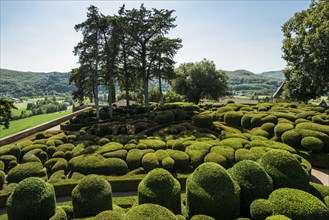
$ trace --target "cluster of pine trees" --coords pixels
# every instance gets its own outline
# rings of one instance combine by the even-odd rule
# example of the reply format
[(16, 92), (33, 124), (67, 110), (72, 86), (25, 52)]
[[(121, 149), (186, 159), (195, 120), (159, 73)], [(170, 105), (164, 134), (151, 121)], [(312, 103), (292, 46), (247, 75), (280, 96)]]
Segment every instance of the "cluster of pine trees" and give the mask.
[(170, 38), (166, 36), (170, 30), (176, 26), (174, 23), (176, 18), (173, 15), (173, 10), (156, 9), (148, 10), (142, 5), (137, 9), (126, 10), (124, 4), (119, 10), (117, 15), (104, 15), (99, 12), (98, 8), (94, 6), (89, 6), (87, 14), (87, 19), (83, 22), (75, 26), (76, 31), (81, 31), (84, 39), (76, 45), (74, 49), (75, 55), (79, 56), (79, 67), (73, 70), (70, 78), (70, 82), (75, 84), (78, 90), (74, 92), (74, 99), (82, 100), (85, 98), (89, 98), (95, 102), (96, 110), (96, 116), (99, 117), (98, 96), (98, 88), (100, 84), (108, 89), (109, 105), (109, 116), (112, 117), (112, 93), (116, 84), (126, 93), (127, 105), (129, 105), (129, 92), (140, 89), (144, 94), (144, 103), (147, 111), (149, 108), (149, 96), (148, 92), (149, 80), (154, 79), (159, 80), (159, 88), (161, 92), (161, 80), (166, 79), (171, 79), (174, 75), (174, 56), (178, 49), (182, 47), (181, 39), (177, 38)]

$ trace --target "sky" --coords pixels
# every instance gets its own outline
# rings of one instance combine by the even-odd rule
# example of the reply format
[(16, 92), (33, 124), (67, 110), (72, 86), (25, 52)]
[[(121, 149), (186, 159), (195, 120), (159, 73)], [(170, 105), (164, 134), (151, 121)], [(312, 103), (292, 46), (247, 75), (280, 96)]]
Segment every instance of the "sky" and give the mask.
[(73, 0), (69, 1), (57, 0), (30, 1), (26, 0), (0, 0), (1, 6), (0, 21), (0, 68), (23, 71), (44, 72), (68, 72), (73, 68), (78, 67), (78, 57), (74, 56), (73, 49), (82, 38), (82, 33), (74, 30), (75, 25), (86, 20), (87, 7), (91, 5), (98, 7), (101, 13), (105, 15), (117, 14), (119, 7), (125, 4), (127, 9), (138, 8), (143, 2), (145, 7), (149, 9), (153, 8), (175, 10), (176, 22), (177, 27), (171, 30), (168, 36), (182, 39), (183, 46), (175, 56), (176, 66), (182, 63), (200, 61), (205, 58), (215, 62), (217, 69), (230, 70), (245, 69), (257, 73), (283, 69), (287, 63), (281, 58), (282, 54), (281, 48), (283, 37), (281, 27), (294, 13), (308, 8), (311, 0), (236, 0), (190, 1), (186, 0), (176, 1), (172, 0), (160, 1), (85, 1)]

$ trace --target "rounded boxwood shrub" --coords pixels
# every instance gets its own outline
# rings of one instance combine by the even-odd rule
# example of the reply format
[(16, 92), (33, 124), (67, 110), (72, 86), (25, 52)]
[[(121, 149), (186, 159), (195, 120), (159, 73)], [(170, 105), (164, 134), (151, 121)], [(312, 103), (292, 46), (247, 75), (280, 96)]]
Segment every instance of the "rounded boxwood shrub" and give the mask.
[(321, 132), (317, 131), (310, 130), (306, 129), (296, 129), (300, 134), (302, 138), (307, 137), (315, 137), (319, 139), (323, 142), (324, 146), (325, 147), (321, 150), (324, 151), (322, 152), (329, 153), (329, 136)]
[(147, 220), (163, 219), (168, 220), (177, 220), (176, 216), (173, 213), (173, 212), (166, 208), (160, 205), (156, 204), (149, 203), (147, 204), (143, 204), (132, 207), (125, 215), (123, 219), (126, 220), (142, 220), (140, 219)]
[(160, 168), (150, 171), (143, 179), (138, 186), (138, 203), (140, 204), (149, 203), (158, 204), (169, 209), (175, 214), (181, 213), (180, 189), (181, 189), (180, 183), (171, 175), (171, 173), (164, 169)]
[(269, 115), (268, 115), (262, 118), (262, 123), (270, 123), (277, 124), (278, 122), (278, 118), (275, 116), (271, 114)]
[(75, 147), (74, 145), (70, 143), (66, 143), (66, 144), (59, 145), (56, 149), (58, 150), (56, 151), (61, 151), (65, 153), (67, 151), (72, 151)]
[(159, 150), (160, 149), (166, 149), (166, 144), (165, 142), (161, 140), (149, 139), (143, 139), (139, 141), (139, 144), (145, 144), (147, 149)]
[(161, 163), (162, 167), (170, 172), (174, 172), (173, 171), (175, 165), (175, 163), (174, 159), (173, 159), (170, 157), (165, 157), (167, 158), (163, 158), (161, 161)]
[(323, 125), (310, 122), (305, 122), (307, 123), (298, 123), (300, 124), (296, 125), (296, 129), (306, 129), (316, 131), (322, 132), (323, 133), (329, 135), (329, 125)]
[(247, 140), (242, 138), (228, 138), (221, 141), (221, 143), (222, 145), (231, 147), (232, 148), (236, 150), (239, 149), (244, 148), (242, 147), (246, 144), (247, 144), (251, 143)]
[(184, 152), (176, 150), (168, 149), (166, 151), (173, 160), (175, 161), (174, 166), (174, 171), (179, 172), (189, 172), (193, 169), (192, 168), (190, 164), (190, 159), (188, 154)]
[(102, 155), (106, 158), (119, 158), (125, 160), (126, 160), (127, 154), (128, 153), (127, 150), (121, 149), (123, 150), (118, 150), (111, 152), (109, 152)]
[(0, 170), (0, 191), (2, 189), (5, 182), (5, 173), (4, 172)]
[(45, 163), (45, 168), (46, 168), (48, 172), (53, 173), (55, 173), (57, 171), (62, 170), (66, 171), (68, 166), (68, 162), (65, 159), (61, 158), (54, 158), (47, 160)]
[(148, 153), (144, 155), (142, 159), (142, 164), (145, 171), (148, 172), (154, 169), (159, 167), (160, 165), (159, 161), (156, 154), (154, 153)]
[(80, 218), (85, 217), (94, 216), (103, 211), (108, 210), (112, 210), (112, 194), (111, 185), (103, 177), (96, 175), (88, 175), (81, 180), (77, 186), (73, 189), (72, 194), (72, 202), (74, 213), (74, 218)]
[(5, 163), (4, 162), (0, 160), (0, 170), (3, 171), (5, 170)]
[(284, 215), (273, 215), (268, 217), (264, 220), (291, 220), (291, 218), (289, 218)]
[(315, 196), (321, 200), (322, 200), (326, 197), (329, 196), (329, 186), (316, 183), (312, 182), (310, 182), (310, 186), (309, 193), (310, 193)]
[(272, 215), (273, 213), (272, 205), (270, 201), (266, 199), (257, 199), (253, 201), (250, 206), (250, 213), (252, 217), (252, 219), (259, 220), (263, 220)]
[(241, 126), (241, 118), (243, 117), (243, 113), (242, 112), (228, 111), (230, 112), (226, 112), (224, 116), (224, 122), (229, 125), (232, 126)]
[(274, 135), (274, 129), (276, 125), (276, 124), (269, 122), (265, 123), (261, 126), (261, 129), (267, 132), (272, 136)]
[(240, 211), (239, 188), (237, 184), (235, 184), (225, 169), (218, 164), (211, 162), (207, 162), (199, 166), (188, 178), (186, 184), (187, 207), (188, 215), (191, 217), (198, 214), (203, 214), (208, 215), (217, 219), (234, 219), (238, 217)]
[(186, 147), (182, 142), (178, 141), (177, 141), (172, 145), (172, 149), (176, 150), (185, 151)]
[(142, 159), (145, 154), (150, 153), (155, 151), (151, 149), (143, 149), (145, 150), (137, 149), (133, 149), (129, 151), (126, 158), (126, 161), (130, 170), (137, 169), (137, 168), (142, 167)]
[(189, 149), (189, 147), (188, 147), (185, 152), (187, 153), (190, 159), (190, 164), (194, 169), (204, 162), (204, 158), (208, 153), (209, 152), (208, 150), (194, 149)]
[(127, 173), (128, 173), (128, 168), (127, 164), (124, 160), (117, 158), (105, 158), (101, 155), (97, 154), (94, 154), (90, 155), (82, 155), (72, 158), (69, 162), (69, 169), (74, 172), (78, 172), (86, 175), (89, 174), (110, 175), (116, 174), (117, 175), (123, 175)]
[(191, 216), (193, 217), (189, 220), (214, 220), (216, 219), (207, 215), (199, 214), (197, 215)]
[[(313, 220), (319, 220), (323, 219), (324, 220), (329, 218), (329, 211), (323, 202), (314, 196), (304, 191), (296, 189), (286, 188), (282, 188), (276, 190), (271, 193), (268, 200), (271, 204), (273, 215), (284, 215), (292, 219), (297, 220), (306, 219)], [(257, 209), (253, 211), (257, 214)]]
[(214, 152), (219, 154), (225, 157), (227, 162), (227, 167), (232, 167), (234, 165), (235, 161), (235, 150), (232, 148), (230, 147), (216, 146), (212, 148), (211, 147), (211, 152)]
[(43, 180), (34, 176), (29, 178), (25, 179), (19, 183), (13, 192), (9, 197), (6, 204), (8, 219), (13, 220), (22, 220), (20, 219), (33, 220), (37, 219), (40, 220), (47, 220), (51, 218), (55, 213), (56, 209), (56, 205), (55, 192), (53, 186), (47, 183)]
[(270, 175), (273, 180), (274, 189), (287, 187), (299, 189), (307, 191), (309, 186), (309, 176), (307, 172), (303, 169), (300, 163), (294, 155), (286, 151), (282, 150), (270, 150), (261, 158), (260, 163), (264, 168), (266, 172)]
[(251, 160), (255, 161), (256, 159), (252, 152), (250, 150), (246, 149), (239, 149), (235, 151), (235, 161), (237, 162), (245, 160)]
[(253, 117), (251, 114), (244, 114), (241, 119), (241, 126), (246, 129), (250, 129), (252, 126), (251, 121)]
[(68, 219), (66, 213), (61, 207), (57, 207), (56, 210), (55, 215), (50, 218), (49, 220), (66, 220)]
[(322, 150), (324, 146), (323, 142), (319, 139), (315, 137), (304, 137), (301, 141), (301, 146), (309, 150), (316, 151), (318, 152)]
[(173, 112), (171, 111), (162, 111), (162, 112), (157, 114), (154, 118), (154, 121), (159, 124), (165, 124), (175, 121), (175, 116)]
[(240, 187), (240, 193), (241, 213), (244, 215), (249, 216), (249, 208), (251, 203), (256, 199), (263, 198), (267, 198), (269, 194), (273, 191), (273, 183), (272, 179), (266, 172), (263, 167), (262, 167), (257, 163), (253, 161), (249, 160), (245, 160), (237, 163), (231, 168), (228, 171), (234, 181), (236, 181)]
[(96, 215), (93, 219), (96, 220), (123, 220), (123, 215), (120, 213), (116, 211), (110, 210), (106, 210), (108, 211), (104, 211)]
[(262, 120), (263, 116), (261, 115), (253, 115), (253, 116), (250, 122), (251, 124), (251, 126), (252, 128), (259, 127), (263, 124)]
[(299, 147), (301, 142), (301, 135), (297, 130), (293, 129), (294, 130), (289, 130), (283, 133), (281, 137), (281, 138), (283, 142), (283, 143), (287, 144), (293, 147)]
[(276, 137), (281, 138), (282, 134), (287, 131), (290, 130), (294, 129), (294, 125), (293, 125), (289, 123), (280, 123), (276, 125), (274, 129), (275, 136), (278, 136)]
[(218, 164), (224, 167), (225, 169), (227, 166), (227, 159), (222, 155), (218, 153), (214, 152), (211, 152), (207, 154), (204, 158), (204, 162), (213, 162)]
[(26, 162), (28, 163), (19, 164), (15, 167), (11, 169), (8, 173), (7, 178), (8, 183), (18, 183), (24, 179), (28, 178), (29, 177), (40, 177), (46, 180), (47, 178), (47, 174), (45, 169), (44, 169), (42, 164), (37, 162)]
[(208, 128), (209, 129), (213, 127), (213, 119), (211, 115), (194, 115), (192, 119), (193, 120), (193, 124), (198, 127), (204, 128)]

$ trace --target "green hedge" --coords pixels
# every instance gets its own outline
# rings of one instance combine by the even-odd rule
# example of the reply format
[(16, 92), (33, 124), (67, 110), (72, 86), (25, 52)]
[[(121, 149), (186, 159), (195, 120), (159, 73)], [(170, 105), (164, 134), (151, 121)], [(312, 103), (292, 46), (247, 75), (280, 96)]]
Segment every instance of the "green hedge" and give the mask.
[(209, 129), (213, 127), (213, 119), (211, 115), (195, 115), (194, 117), (193, 115), (192, 121), (193, 119), (193, 124), (198, 127), (203, 128), (207, 128)]
[(224, 122), (229, 125), (234, 127), (241, 126), (241, 118), (243, 117), (243, 113), (242, 112), (228, 111), (230, 112), (226, 112), (224, 116)]
[(307, 191), (309, 186), (309, 176), (307, 172), (303, 169), (300, 163), (294, 155), (286, 151), (282, 150), (271, 150), (264, 155), (261, 159), (260, 163), (264, 168), (266, 172), (270, 175), (273, 180), (274, 189), (286, 187), (299, 189)]
[(240, 211), (239, 188), (233, 181), (225, 169), (221, 166), (212, 162), (208, 162), (201, 165), (188, 177), (186, 185), (186, 191), (187, 201), (186, 205), (189, 218), (197, 214), (203, 214), (208, 215), (217, 219), (233, 219), (238, 217)]
[(153, 204), (149, 203), (148, 204), (144, 204), (136, 206), (135, 206), (128, 211), (125, 215), (123, 219), (126, 220), (142, 220), (140, 219), (147, 220), (163, 219), (168, 220), (177, 220), (176, 216), (168, 209), (164, 207), (157, 204)]
[(253, 161), (248, 160), (244, 160), (237, 163), (231, 168), (228, 171), (234, 181), (236, 181), (240, 187), (240, 192), (241, 214), (244, 216), (249, 216), (249, 208), (251, 203), (256, 199), (263, 198), (267, 198), (269, 194), (273, 191), (273, 183), (272, 179), (266, 172), (263, 167), (262, 167), (257, 163)]
[(33, 220), (37, 219), (40, 220), (47, 220), (55, 214), (56, 205), (55, 192), (53, 186), (52, 186), (41, 179), (36, 177), (32, 177), (25, 179), (19, 183), (7, 201), (7, 209), (8, 219), (15, 220), (22, 220), (20, 219)]
[(112, 210), (112, 194), (111, 185), (103, 178), (97, 175), (88, 175), (81, 180), (77, 186), (73, 189), (72, 194), (72, 202), (74, 213), (74, 217), (77, 218), (92, 216), (94, 216), (103, 211), (108, 210)]
[(323, 133), (329, 135), (329, 125), (323, 125), (310, 122), (306, 122), (304, 123), (298, 123), (300, 124), (296, 125), (296, 129), (306, 129), (316, 131), (322, 132)]
[(46, 180), (47, 178), (47, 174), (45, 169), (44, 169), (42, 164), (37, 162), (26, 162), (28, 163), (19, 164), (15, 167), (11, 169), (8, 173), (7, 178), (7, 182), (10, 183), (18, 183), (23, 180), (29, 177), (41, 177), (41, 178)]
[(259, 215), (262, 210), (257, 206), (253, 203), (263, 203), (263, 207), (267, 206), (272, 208), (273, 215), (284, 215), (292, 219), (297, 220), (307, 219), (312, 220), (324, 220), (329, 218), (329, 210), (322, 201), (310, 194), (304, 191), (296, 189), (286, 188), (282, 188), (276, 190), (271, 193), (268, 200), (256, 200), (252, 203), (251, 208), (251, 213), (253, 218), (257, 219), (256, 216)]
[(150, 153), (155, 151), (151, 149), (146, 149), (142, 150), (138, 149), (133, 149), (129, 151), (126, 158), (126, 161), (130, 170), (136, 169), (137, 168), (142, 167), (142, 159), (145, 154)]
[(149, 172), (146, 176), (140, 183), (138, 186), (138, 203), (140, 204), (149, 203), (158, 204), (169, 209), (175, 214), (181, 214), (181, 208), (180, 191), (181, 187), (179, 182), (166, 170), (159, 168), (153, 170)]

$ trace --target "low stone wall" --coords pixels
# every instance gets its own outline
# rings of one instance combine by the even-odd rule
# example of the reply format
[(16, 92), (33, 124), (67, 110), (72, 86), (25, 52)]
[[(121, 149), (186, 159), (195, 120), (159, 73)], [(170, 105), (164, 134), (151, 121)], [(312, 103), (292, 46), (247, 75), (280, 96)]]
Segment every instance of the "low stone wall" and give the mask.
[(22, 131), (18, 133), (0, 139), (0, 147), (4, 145), (9, 144), (39, 132), (44, 131), (72, 118), (73, 117), (87, 110), (91, 109), (91, 107), (89, 107), (72, 113), (68, 115), (62, 117), (36, 126)]

